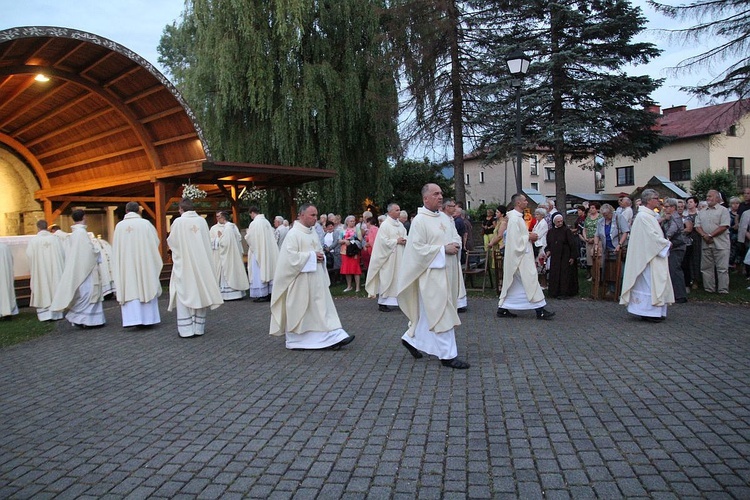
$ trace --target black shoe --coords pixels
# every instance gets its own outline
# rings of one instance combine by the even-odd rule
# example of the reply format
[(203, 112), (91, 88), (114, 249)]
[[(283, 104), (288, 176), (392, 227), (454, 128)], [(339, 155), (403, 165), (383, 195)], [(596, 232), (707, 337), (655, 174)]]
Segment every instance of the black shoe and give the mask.
[(401, 339), (402, 344), (409, 352), (415, 359), (419, 359), (423, 357), (423, 354), (405, 340)]
[(687, 303), (687, 298), (686, 298), (682, 297), (684, 298), (679, 298), (675, 300), (675, 303), (682, 304)]
[(270, 302), (271, 300), (271, 294), (269, 294), (265, 296), (259, 297), (253, 300), (253, 302)]
[(557, 313), (549, 311), (543, 308), (540, 308), (535, 311), (537, 312), (536, 313), (537, 319), (542, 320), (550, 320)]
[(660, 323), (666, 319), (665, 317), (657, 317), (641, 316), (641, 319), (648, 322), (656, 323)]
[(392, 310), (389, 306), (381, 304), (380, 306), (379, 304), (379, 311), (382, 312), (391, 312)]
[(499, 317), (504, 318), (516, 318), (517, 316), (516, 314), (512, 313), (508, 310), (503, 308), (498, 308), (496, 315)]
[(452, 358), (454, 359), (441, 360), (441, 365), (455, 369), (467, 369), (471, 366), (467, 363), (457, 358)]
[(351, 335), (346, 338), (340, 341), (339, 342), (328, 347), (325, 349), (334, 350), (338, 350), (342, 347), (347, 345), (353, 341), (355, 337), (354, 335)]
[(462, 308), (458, 308), (457, 311), (459, 313), (463, 313), (467, 311), (467, 307), (460, 307)]

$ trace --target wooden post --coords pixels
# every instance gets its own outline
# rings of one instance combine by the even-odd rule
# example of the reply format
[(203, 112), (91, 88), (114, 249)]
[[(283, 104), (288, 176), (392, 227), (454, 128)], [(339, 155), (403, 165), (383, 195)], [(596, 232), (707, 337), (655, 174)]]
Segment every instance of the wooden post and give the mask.
[(159, 247), (163, 262), (167, 262), (168, 258), (166, 238), (167, 238), (166, 229), (166, 218), (167, 196), (165, 182), (157, 180), (154, 184), (155, 212), (155, 216), (154, 220), (157, 233), (159, 237), (160, 243)]

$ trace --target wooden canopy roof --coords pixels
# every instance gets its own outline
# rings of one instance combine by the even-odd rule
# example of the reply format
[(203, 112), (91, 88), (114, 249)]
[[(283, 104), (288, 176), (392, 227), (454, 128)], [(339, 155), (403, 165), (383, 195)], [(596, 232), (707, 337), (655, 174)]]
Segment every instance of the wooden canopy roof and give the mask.
[[(237, 216), (239, 187), (272, 188), (291, 188), (310, 181), (334, 177), (336, 172), (330, 170), (214, 161), (195, 116), (177, 89), (151, 64), (127, 48), (103, 37), (73, 29), (57, 27), (19, 27), (0, 31), (0, 146), (10, 149), (26, 163), (37, 178), (40, 188), (34, 195), (43, 205), (46, 219), (51, 223), (71, 203), (94, 204), (120, 204), (135, 199), (149, 212), (162, 239), (162, 251), (165, 256), (166, 213), (170, 204), (179, 197), (181, 185), (188, 182), (199, 185), (211, 197), (228, 198)], [(288, 199), (293, 200), (289, 190), (284, 189)]]
[[(178, 195), (179, 186), (189, 180), (214, 195), (224, 196), (229, 192), (220, 185), (253, 185), (258, 188), (289, 187), (313, 180), (333, 177), (335, 172), (327, 170), (222, 162), (214, 162), (195, 116), (176, 88), (148, 62), (130, 50), (112, 41), (90, 33), (60, 27), (19, 27), (0, 31), (0, 141), (23, 158), (37, 177), (40, 187), (34, 196), (45, 204), (45, 212), (54, 210), (55, 217), (69, 202), (120, 202), (132, 199), (155, 203), (155, 184), (161, 183), (166, 201)], [(49, 81), (37, 81), (37, 75), (43, 75)]]

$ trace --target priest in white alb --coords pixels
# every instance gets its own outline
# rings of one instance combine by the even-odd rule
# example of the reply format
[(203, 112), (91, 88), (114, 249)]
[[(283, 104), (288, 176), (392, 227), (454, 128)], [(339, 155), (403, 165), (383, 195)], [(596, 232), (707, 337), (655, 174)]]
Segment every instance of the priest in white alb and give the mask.
[(276, 336), (286, 336), (286, 349), (338, 349), (350, 343), (354, 338), (343, 329), (329, 290), (330, 282), (320, 239), (314, 227), (318, 217), (317, 209), (313, 204), (305, 203), (299, 207), (298, 219), (288, 233), (281, 248), (274, 278), (274, 285), (271, 300), (271, 317), (269, 333)]
[(0, 318), (7, 319), (11, 319), (12, 315), (17, 315), (19, 311), (16, 300), (14, 280), (14, 266), (12, 253), (8, 245), (0, 242)]
[(662, 322), (666, 317), (668, 305), (674, 303), (674, 294), (670, 277), (668, 259), (671, 242), (665, 237), (657, 219), (657, 215), (654, 210), (660, 204), (658, 191), (647, 189), (641, 193), (641, 205), (631, 227), (627, 256), (624, 266), (620, 304), (627, 305), (627, 311), (650, 322)]
[(160, 315), (158, 305), (158, 299), (162, 291), (160, 276), (163, 264), (159, 248), (160, 241), (154, 225), (140, 216), (140, 205), (136, 202), (127, 202), (125, 209), (125, 216), (115, 227), (112, 249), (113, 253), (113, 278), (118, 303), (121, 307), (123, 327), (146, 326), (160, 323)]
[(367, 273), (365, 288), (371, 298), (377, 295), (380, 312), (390, 312), (392, 307), (398, 307), (398, 273), (403, 257), (407, 233), (399, 219), (400, 213), (400, 206), (395, 203), (390, 203), (387, 208), (387, 215), (380, 227), (374, 242)]
[(218, 308), (223, 302), (215, 273), (208, 226), (205, 220), (195, 212), (192, 200), (183, 198), (179, 204), (180, 216), (173, 221), (167, 242), (172, 253), (173, 264), (169, 287), (170, 295), (168, 311), (176, 310), (178, 333), (181, 338), (201, 336), (205, 333), (206, 311)]
[(545, 310), (546, 300), (539, 282), (532, 245), (539, 236), (535, 233), (530, 233), (523, 217), (524, 211), (529, 204), (524, 194), (518, 193), (511, 196), (511, 204), (514, 208), (507, 213), (507, 225), (503, 266), (503, 286), (498, 303), (497, 316), (503, 318), (514, 318), (518, 316), (509, 310), (535, 310), (537, 319), (548, 320), (554, 316), (556, 312)]
[(74, 223), (68, 238), (64, 269), (50, 307), (53, 312), (67, 310), (65, 317), (71, 324), (82, 328), (102, 326), (106, 323), (103, 308), (103, 298), (99, 270), (100, 248), (91, 241), (85, 223), (85, 214), (83, 210), (74, 210), (71, 215)]
[(247, 230), (245, 238), (248, 245), (248, 273), (250, 284), (250, 297), (254, 297), (254, 302), (270, 302), (273, 289), (273, 281), (279, 253), (279, 248), (276, 242), (274, 231), (270, 223), (257, 207), (250, 207), (249, 213), (252, 220)]
[(451, 217), (440, 211), (442, 204), (442, 189), (436, 184), (426, 184), (421, 190), (424, 206), (419, 208), (416, 217), (412, 220), (399, 273), (398, 304), (409, 320), (408, 330), (402, 337), (402, 344), (416, 360), (423, 357), (422, 352), (439, 357), (443, 366), (457, 369), (468, 369), (470, 364), (459, 359), (455, 337), (455, 327), (461, 324), (457, 310), (457, 304), (462, 273), (459, 257), (462, 240)]
[(63, 316), (62, 311), (53, 312), (50, 308), (54, 294), (63, 272), (65, 263), (65, 252), (62, 241), (47, 230), (48, 226), (46, 220), (39, 220), (36, 225), (39, 232), (28, 242), (26, 253), (29, 264), (31, 293), (30, 306), (35, 308), (39, 321), (61, 320)]
[(210, 232), (213, 258), (222, 299), (226, 301), (242, 299), (249, 288), (249, 283), (243, 259), (242, 237), (236, 225), (228, 220), (228, 213), (219, 210), (216, 214), (217, 223), (211, 227)]

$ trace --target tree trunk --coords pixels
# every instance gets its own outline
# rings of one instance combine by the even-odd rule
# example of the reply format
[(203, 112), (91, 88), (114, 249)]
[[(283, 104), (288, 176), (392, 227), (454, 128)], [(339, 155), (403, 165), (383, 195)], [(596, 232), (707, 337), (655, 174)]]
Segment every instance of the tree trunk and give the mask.
[(454, 171), (455, 199), (463, 203), (466, 209), (466, 198), (464, 168), (463, 127), (463, 99), (461, 83), (459, 51), (459, 20), (458, 11), (455, 1), (449, 0), (447, 8), (447, 13), (451, 24), (450, 35), (451, 81), (451, 94), (452, 98), (451, 111), (451, 124), (453, 139)]

